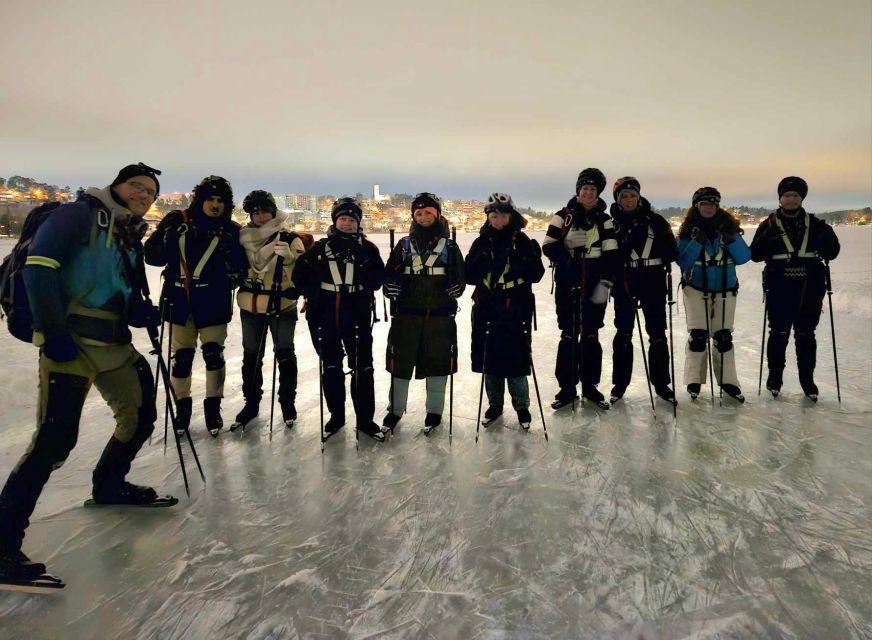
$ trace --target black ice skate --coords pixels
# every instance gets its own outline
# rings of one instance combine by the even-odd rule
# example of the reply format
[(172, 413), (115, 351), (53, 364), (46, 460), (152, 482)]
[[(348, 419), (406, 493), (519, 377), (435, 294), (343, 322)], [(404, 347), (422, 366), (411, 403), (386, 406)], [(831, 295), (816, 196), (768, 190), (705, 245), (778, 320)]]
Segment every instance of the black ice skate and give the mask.
[(722, 384), (722, 390), (731, 397), (740, 403), (745, 403), (745, 398), (741, 391), (739, 387), (729, 384)]
[(203, 403), (206, 426), (209, 432), (213, 437), (217, 437), (218, 433), (223, 426), (223, 420), (220, 414), (221, 397), (206, 397)]
[(558, 410), (564, 407), (571, 405), (576, 401), (578, 397), (574, 390), (567, 392), (560, 390), (551, 404), (551, 408), (554, 410)]
[(31, 561), (22, 551), (0, 553), (0, 590), (16, 591), (31, 593), (48, 593), (55, 592), (65, 587), (65, 583), (57, 577), (45, 573), (46, 569), (44, 564)]
[(433, 413), (427, 413), (424, 424), (423, 431), (424, 435), (429, 435), (433, 430), (441, 424), (441, 415)]
[(390, 431), (391, 434), (393, 434), (395, 428), (398, 424), (402, 416), (398, 416), (392, 412), (388, 412), (383, 419), (382, 424), (382, 431), (385, 432)]
[(486, 428), (493, 423), (502, 416), (503, 408), (494, 406), (489, 406), (485, 413), (484, 417), (481, 422), (482, 426)]
[(699, 396), (701, 391), (701, 384), (697, 383), (691, 383), (687, 385), (687, 391), (691, 397), (692, 400), (696, 400)]
[(375, 422), (369, 421), (370, 422), (359, 423), (357, 426), (357, 430), (361, 433), (367, 435), (378, 442), (384, 442), (386, 438), (385, 434), (381, 430), (379, 426)]
[(607, 410), (611, 407), (601, 392), (597, 389), (595, 385), (583, 385), (582, 393), (584, 398), (591, 401), (601, 410)]
[(521, 408), (517, 410), (517, 414), (518, 418), (521, 428), (526, 431), (530, 429), (532, 418), (531, 414), (528, 408)]
[(613, 404), (622, 399), (625, 393), (627, 387), (615, 385), (612, 389), (610, 393), (610, 403)]
[(234, 421), (230, 427), (230, 431), (233, 432), (240, 428), (244, 431), (247, 424), (257, 416), (259, 412), (259, 399), (257, 400), (246, 401), (243, 407), (236, 416)]
[(675, 396), (671, 388), (667, 385), (663, 384), (664, 385), (655, 385), (654, 389), (656, 394), (661, 398), (673, 405), (676, 401)]
[(291, 429), (295, 426), (298, 415), (294, 403), (281, 403), (281, 406), (284, 424), (286, 428)]
[(178, 499), (169, 495), (159, 496), (152, 487), (134, 485), (124, 480), (119, 487), (109, 488), (94, 488), (93, 497), (85, 501), (84, 507), (107, 506), (163, 507), (173, 506), (178, 503)]

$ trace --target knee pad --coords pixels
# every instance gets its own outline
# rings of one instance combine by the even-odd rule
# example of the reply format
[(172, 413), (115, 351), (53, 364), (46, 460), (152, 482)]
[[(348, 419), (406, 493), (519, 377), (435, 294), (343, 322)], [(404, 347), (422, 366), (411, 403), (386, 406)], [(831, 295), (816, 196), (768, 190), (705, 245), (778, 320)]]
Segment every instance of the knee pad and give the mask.
[(139, 426), (137, 432), (146, 425), (150, 425), (149, 432), (149, 436), (153, 429), (153, 425), (157, 418), (157, 413), (154, 398), (154, 382), (150, 367), (144, 357), (140, 357), (133, 364), (138, 376), (141, 392), (141, 403), (138, 416)]
[(183, 379), (188, 378), (191, 374), (195, 351), (193, 348), (184, 348), (176, 351), (173, 355), (173, 363), (171, 373), (172, 377)]
[(689, 346), (691, 352), (701, 352), (705, 351), (708, 338), (708, 332), (703, 329), (693, 329), (690, 331)]
[(276, 358), (279, 364), (283, 364), (287, 362), (295, 360), (295, 352), (293, 348), (281, 348), (276, 351)]
[(632, 349), (632, 334), (621, 332), (617, 332), (613, 339), (613, 347), (615, 350), (622, 349)]
[(715, 332), (713, 336), (717, 350), (722, 353), (729, 352), (733, 347), (731, 330), (726, 329), (722, 329), (716, 332)]
[(215, 371), (223, 369), (225, 365), (223, 354), (224, 347), (216, 342), (208, 342), (201, 346), (203, 357), (207, 371)]
[(43, 419), (35, 440), (35, 452), (56, 470), (62, 466), (77, 442), (78, 428), (82, 408), (90, 386), (87, 378), (68, 374), (52, 373), (49, 376), (49, 391)]

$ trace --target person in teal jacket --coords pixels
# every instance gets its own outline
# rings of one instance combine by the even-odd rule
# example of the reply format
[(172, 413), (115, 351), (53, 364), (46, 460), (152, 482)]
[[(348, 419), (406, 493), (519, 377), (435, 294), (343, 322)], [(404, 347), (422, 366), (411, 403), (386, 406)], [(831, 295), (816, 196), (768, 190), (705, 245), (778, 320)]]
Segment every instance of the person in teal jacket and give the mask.
[(143, 297), (141, 239), (146, 226), (142, 218), (156, 198), (159, 172), (141, 163), (124, 167), (109, 187), (90, 189), (75, 202), (58, 207), (38, 228), (29, 247), (23, 274), (33, 319), (34, 344), (40, 347), (37, 428), (30, 446), (11, 473), (0, 495), (0, 581), (31, 581), (45, 572), (45, 564), (30, 561), (21, 550), (24, 534), (39, 497), (51, 473), (62, 466), (76, 443), (82, 409), (91, 386), (96, 386), (113, 412), (116, 426), (92, 474), (93, 500), (101, 504), (150, 505), (159, 497), (153, 488), (135, 485), (125, 480), (133, 460), (152, 432), (156, 417), (152, 371), (144, 356), (133, 347), (129, 327), (158, 327), (158, 310)]
[(732, 332), (739, 284), (735, 266), (749, 262), (751, 255), (736, 217), (719, 206), (721, 195), (715, 187), (702, 187), (693, 194), (691, 208), (687, 210), (678, 234), (678, 256), (689, 334), (685, 363), (685, 383), (692, 399), (696, 399), (706, 381), (707, 358), (706, 353), (712, 338), (715, 348), (712, 355), (714, 374), (723, 392), (740, 402), (744, 402), (736, 371)]

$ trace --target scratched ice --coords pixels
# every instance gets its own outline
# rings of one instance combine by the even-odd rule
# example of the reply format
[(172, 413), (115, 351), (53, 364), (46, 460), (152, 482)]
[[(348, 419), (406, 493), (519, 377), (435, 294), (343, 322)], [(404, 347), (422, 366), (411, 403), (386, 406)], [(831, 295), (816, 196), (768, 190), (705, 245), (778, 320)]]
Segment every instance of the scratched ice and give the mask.
[[(605, 414), (588, 407), (556, 415), (546, 406), (555, 391), (553, 368), (557, 335), (549, 277), (537, 287), (539, 328), (533, 343), (550, 439), (546, 445), (537, 414), (530, 433), (521, 432), (512, 412), (474, 441), (479, 378), (468, 371), (470, 299), (465, 295), (459, 320), (461, 372), (455, 379), (454, 438), (449, 441), (446, 425), (427, 439), (418, 433), (423, 419), (423, 385), (414, 383), (409, 413), (386, 445), (362, 438), (358, 452), (350, 427), (320, 450), (317, 363), (304, 321), (297, 326), (300, 422), (292, 432), (277, 424), (270, 438), (267, 411), (248, 432), (208, 437), (198, 403), (192, 428), (208, 481), (204, 487), (185, 448), (193, 494), (186, 499), (174, 447), (164, 452), (162, 420), (130, 477), (182, 497), (173, 510), (82, 510), (90, 489), (90, 472), (111, 430), (111, 415), (97, 393), (92, 393), (83, 413), (78, 447), (46, 487), (25, 540), (25, 550), (68, 582), (66, 591), (49, 597), (0, 594), (0, 635), (4, 638), (647, 638), (865, 638), (872, 636), (872, 338), (872, 229), (840, 227), (844, 255), (832, 264), (843, 404), (837, 404), (827, 308), (818, 331), (818, 380), (822, 399), (816, 406), (803, 399), (796, 377), (791, 345), (783, 395), (777, 400), (756, 394), (762, 315), (759, 265), (744, 265), (735, 336), (741, 381), (749, 403), (712, 406), (708, 395), (691, 404), (680, 383), (678, 423), (662, 401), (653, 417), (637, 350), (635, 379), (623, 402)], [(35, 397), (35, 349), (0, 333), (3, 362), (0, 474), (4, 479), (31, 437)], [(226, 421), (240, 408), (241, 348), (236, 317), (228, 339)], [(390, 381), (381, 368), (387, 324), (375, 325), (379, 420)], [(674, 313), (677, 372), (681, 371), (686, 330), (681, 306)], [(602, 388), (609, 391), (611, 311), (601, 335), (607, 357)], [(203, 397), (203, 367), (197, 361), (194, 397)], [(463, 233), (460, 244), (466, 249), (474, 236)], [(387, 236), (373, 237), (386, 253)]]

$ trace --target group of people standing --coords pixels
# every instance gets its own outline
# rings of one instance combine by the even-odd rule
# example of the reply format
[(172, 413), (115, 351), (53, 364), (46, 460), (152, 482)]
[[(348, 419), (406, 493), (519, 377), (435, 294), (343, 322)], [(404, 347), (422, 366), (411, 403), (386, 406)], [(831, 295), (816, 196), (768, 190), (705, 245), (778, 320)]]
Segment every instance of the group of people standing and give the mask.
[[(159, 193), (159, 171), (141, 163), (124, 167), (108, 187), (89, 190), (76, 201), (57, 208), (39, 227), (28, 250), (24, 276), (33, 316), (34, 343), (40, 346), (38, 428), (29, 448), (10, 475), (0, 497), (0, 577), (27, 580), (46, 571), (21, 553), (24, 531), (50, 473), (62, 465), (75, 444), (82, 407), (92, 384), (114, 410), (117, 425), (93, 473), (93, 500), (99, 504), (151, 505), (157, 492), (125, 480), (133, 459), (153, 430), (156, 418), (154, 377), (146, 360), (132, 345), (129, 327), (168, 328), (171, 355), (170, 377), (179, 431), (188, 430), (192, 416), (191, 377), (198, 343), (206, 369), (205, 423), (212, 436), (220, 433), (226, 367), (223, 353), (235, 302), (242, 320), (244, 404), (233, 425), (244, 425), (258, 415), (263, 389), (262, 365), (267, 331), (271, 334), (279, 377), (279, 403), (285, 425), (292, 428), (296, 420), (297, 363), (294, 345), (298, 300), (302, 296), (329, 418), (322, 426), (322, 442), (345, 426), (345, 363), (349, 368), (356, 431), (383, 442), (405, 414), (411, 379), (426, 380), (425, 433), (442, 424), (448, 380), (458, 369), (456, 312), (467, 285), (472, 286), (472, 370), (481, 374), (488, 401), (483, 426), (502, 417), (506, 386), (521, 427), (530, 427), (531, 334), (536, 312), (533, 286), (544, 277), (543, 252), (552, 264), (559, 336), (555, 374), (560, 389), (551, 405), (555, 411), (574, 403), (579, 393), (603, 411), (624, 396), (633, 372), (632, 338), (641, 308), (648, 339), (649, 378), (658, 396), (675, 405), (665, 311), (672, 300), (671, 262), (678, 262), (689, 331), (684, 374), (689, 396), (696, 398), (706, 380), (706, 353), (723, 392), (743, 402), (736, 370), (732, 334), (738, 288), (736, 265), (763, 260), (770, 334), (768, 390), (780, 393), (788, 335), (794, 330), (800, 381), (805, 395), (816, 401), (814, 335), (826, 289), (826, 262), (838, 256), (839, 242), (830, 226), (801, 208), (809, 187), (800, 177), (787, 177), (778, 184), (779, 207), (759, 228), (749, 249), (736, 218), (721, 207), (718, 190), (706, 186), (695, 191), (676, 240), (667, 222), (653, 211), (636, 178), (624, 176), (614, 183), (610, 208), (601, 197), (607, 183), (603, 172), (591, 167), (579, 173), (573, 197), (551, 219), (542, 247), (523, 231), (527, 223), (507, 193), (492, 193), (484, 209), (486, 220), (465, 258), (451, 237), (438, 196), (424, 192), (412, 199), (409, 233), (393, 244), (386, 264), (361, 229), (363, 213), (357, 200), (343, 196), (332, 205), (332, 225), (319, 241), (286, 230), (287, 218), (267, 191), (251, 191), (242, 202), (250, 222), (242, 228), (230, 219), (234, 206), (231, 184), (220, 176), (208, 176), (195, 187), (190, 207), (168, 213), (145, 242), (143, 217)], [(384, 363), (391, 381), (382, 425), (376, 424), (372, 327), (377, 315), (374, 294), (381, 289), (390, 303), (392, 319)], [(609, 298), (614, 299), (615, 325), (610, 400), (599, 391), (603, 352), (599, 339)], [(164, 267), (159, 308), (149, 299), (144, 264)]]

